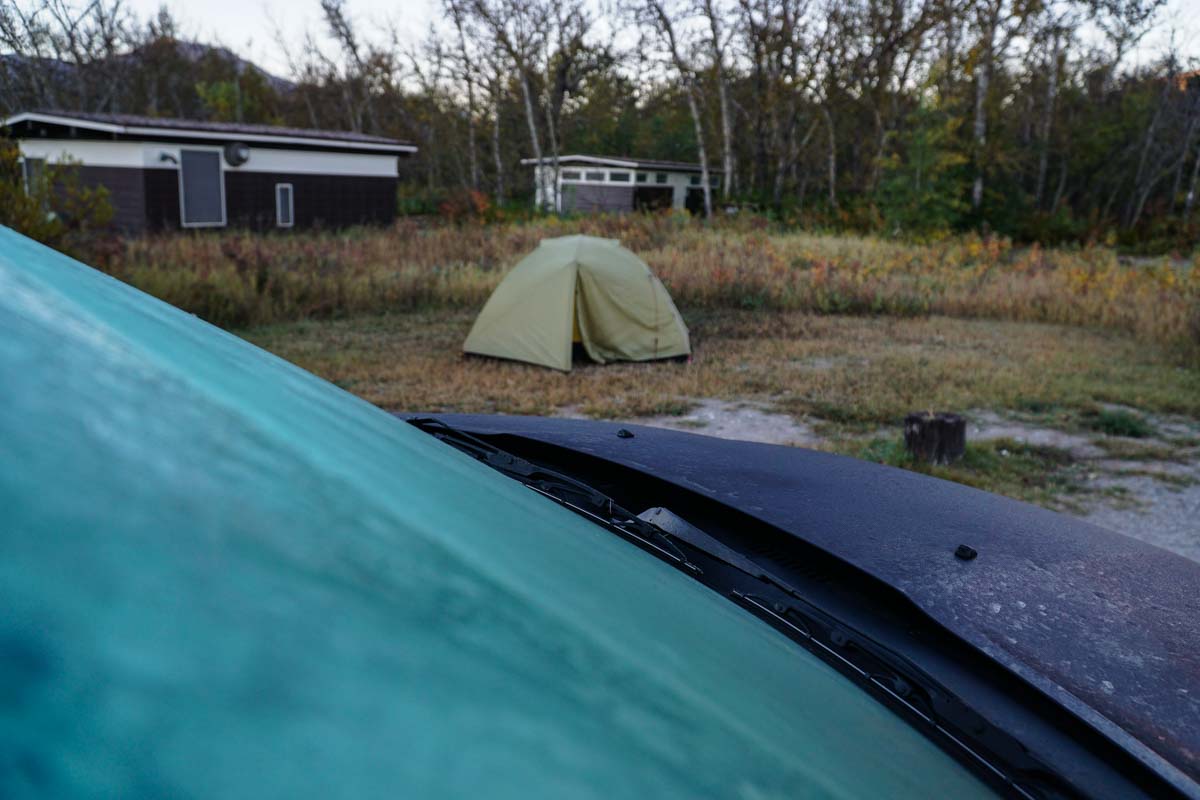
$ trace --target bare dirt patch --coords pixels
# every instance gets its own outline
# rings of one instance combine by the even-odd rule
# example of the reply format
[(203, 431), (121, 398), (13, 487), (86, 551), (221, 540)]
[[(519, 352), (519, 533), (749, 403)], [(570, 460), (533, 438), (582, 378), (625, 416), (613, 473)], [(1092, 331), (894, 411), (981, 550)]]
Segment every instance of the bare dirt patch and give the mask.
[[(658, 415), (630, 420), (637, 424), (698, 433), (719, 438), (782, 445), (817, 447), (824, 441), (810, 426), (785, 414), (775, 412), (760, 404), (728, 402), (714, 399), (700, 399), (685, 413), (674, 415)], [(574, 410), (567, 410), (564, 416), (585, 416)]]

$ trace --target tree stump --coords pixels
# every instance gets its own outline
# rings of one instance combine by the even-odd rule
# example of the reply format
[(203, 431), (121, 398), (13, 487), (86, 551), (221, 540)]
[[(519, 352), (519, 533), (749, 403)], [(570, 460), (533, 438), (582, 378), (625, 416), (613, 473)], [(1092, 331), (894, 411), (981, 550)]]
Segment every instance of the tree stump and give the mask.
[(965, 452), (966, 436), (966, 420), (961, 415), (950, 413), (917, 412), (907, 415), (904, 422), (904, 436), (906, 449), (916, 460), (934, 464), (948, 464), (961, 459)]

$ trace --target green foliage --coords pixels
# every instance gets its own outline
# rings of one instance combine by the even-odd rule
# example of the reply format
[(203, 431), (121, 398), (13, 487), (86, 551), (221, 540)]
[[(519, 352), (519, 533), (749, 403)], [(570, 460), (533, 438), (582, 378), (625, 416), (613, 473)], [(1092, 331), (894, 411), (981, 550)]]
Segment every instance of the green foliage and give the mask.
[(427, 186), (403, 181), (398, 184), (397, 196), (398, 212), (401, 216), (436, 214), (439, 207), (446, 197), (446, 191), (439, 189), (432, 189)]
[(205, 117), (215, 121), (238, 122), (252, 122), (264, 124), (278, 124), (282, 122), (277, 111), (278, 99), (262, 74), (255, 70), (247, 70), (223, 78), (229, 67), (214, 59), (208, 71), (216, 76), (213, 80), (195, 82), (195, 90), (203, 107)]
[(1155, 431), (1152, 425), (1139, 415), (1128, 411), (1119, 410), (1101, 410), (1086, 417), (1085, 422), (1093, 429), (1104, 433), (1108, 435), (1135, 438), (1144, 438), (1154, 435)]
[(940, 238), (961, 227), (968, 209), (966, 199), (968, 182), (965, 169), (969, 159), (955, 148), (956, 133), (964, 120), (922, 106), (912, 113), (910, 126), (899, 134), (899, 149), (884, 162), (884, 176), (879, 189), (879, 207), (889, 233), (921, 238)]
[(95, 252), (108, 228), (113, 212), (107, 189), (101, 186), (85, 186), (80, 182), (78, 173), (70, 163), (48, 164), (27, 180), (23, 170), (18, 149), (14, 143), (0, 138), (0, 223), (56, 249), (78, 257), (84, 257)]

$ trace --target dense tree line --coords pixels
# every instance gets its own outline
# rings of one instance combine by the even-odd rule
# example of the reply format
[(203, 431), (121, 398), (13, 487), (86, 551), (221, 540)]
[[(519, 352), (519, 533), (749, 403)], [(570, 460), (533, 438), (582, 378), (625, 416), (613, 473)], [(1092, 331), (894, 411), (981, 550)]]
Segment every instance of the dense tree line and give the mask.
[(404, 46), (398, 30), (365, 25), (345, 0), (319, 0), (325, 27), (289, 49), (290, 76), (276, 80), (226, 50), (187, 42), (165, 12), (150, 20), (134, 20), (118, 0), (0, 2), (0, 108), (60, 107), (344, 128), (411, 138), (422, 147), (404, 189), (412, 202), (472, 189), (500, 203), (530, 202), (532, 175), (519, 159), (579, 152), (699, 161), (724, 177), (709, 203), (713, 209), (752, 206), (788, 219), (917, 236), (980, 227), (1028, 239), (1194, 240), (1200, 225), (1200, 75), (1169, 49), (1148, 65), (1130, 66), (1129, 53), (1156, 22), (1163, 0), (619, 0), (609, 7), (582, 0), (443, 0), (444, 18), (415, 46)]

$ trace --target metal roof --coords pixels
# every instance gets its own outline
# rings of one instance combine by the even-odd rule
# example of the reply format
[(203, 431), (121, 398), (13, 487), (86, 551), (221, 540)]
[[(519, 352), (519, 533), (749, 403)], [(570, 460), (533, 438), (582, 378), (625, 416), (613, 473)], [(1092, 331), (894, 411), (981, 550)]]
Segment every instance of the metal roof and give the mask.
[(417, 148), (410, 143), (395, 139), (353, 132), (295, 128), (268, 125), (152, 117), (139, 115), (53, 110), (35, 110), (16, 114), (5, 119), (3, 124), (10, 127), (25, 122), (78, 128), (130, 138), (138, 138), (237, 139), (252, 142), (305, 145), (314, 147), (333, 146), (337, 148), (413, 154)]

